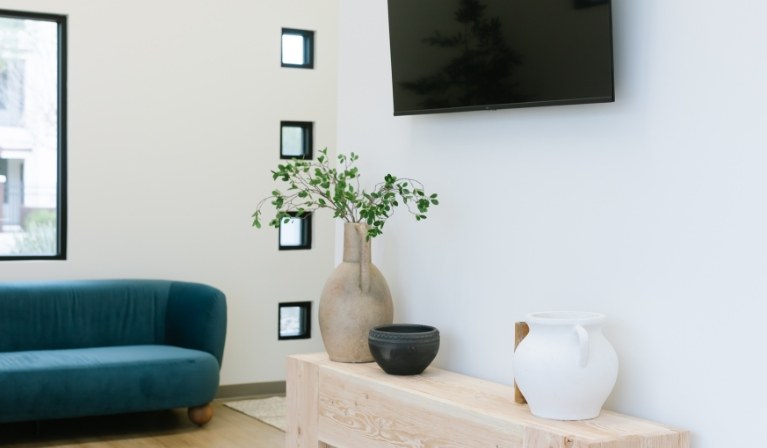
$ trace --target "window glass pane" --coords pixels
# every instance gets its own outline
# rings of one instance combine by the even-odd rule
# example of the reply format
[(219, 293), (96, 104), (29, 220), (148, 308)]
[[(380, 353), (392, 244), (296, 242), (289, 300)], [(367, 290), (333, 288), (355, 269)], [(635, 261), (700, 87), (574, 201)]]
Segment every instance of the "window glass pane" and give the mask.
[(296, 306), (286, 306), (281, 308), (280, 309), (280, 336), (284, 337), (297, 336), (301, 335), (304, 331), (302, 323), (303, 323), (303, 308)]
[(305, 56), (304, 51), (305, 47), (304, 42), (304, 38), (302, 35), (294, 34), (282, 34), (282, 63), (301, 65), (305, 63)]
[(282, 156), (291, 156), (300, 157), (304, 155), (304, 128), (297, 126), (282, 126), (282, 148), (281, 152)]
[(283, 222), (280, 224), (279, 239), (279, 245), (283, 247), (292, 247), (301, 246), (304, 244), (303, 237), (304, 234), (303, 229), (303, 220), (298, 218), (290, 218), (287, 222)]
[(60, 99), (59, 80), (60, 67), (59, 52), (59, 22), (48, 18), (35, 18), (30, 15), (0, 15), (0, 257), (29, 257), (42, 258), (63, 255), (60, 243), (60, 204), (59, 179), (62, 142), (59, 142)]

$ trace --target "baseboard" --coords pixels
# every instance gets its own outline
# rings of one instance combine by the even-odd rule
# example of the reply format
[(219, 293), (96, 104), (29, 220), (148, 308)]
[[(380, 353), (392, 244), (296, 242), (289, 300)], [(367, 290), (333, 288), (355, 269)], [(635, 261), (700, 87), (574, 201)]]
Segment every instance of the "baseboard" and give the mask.
[(286, 381), (275, 381), (273, 382), (251, 383), (242, 384), (226, 385), (219, 386), (215, 399), (227, 399), (275, 395), (284, 395), (286, 390)]

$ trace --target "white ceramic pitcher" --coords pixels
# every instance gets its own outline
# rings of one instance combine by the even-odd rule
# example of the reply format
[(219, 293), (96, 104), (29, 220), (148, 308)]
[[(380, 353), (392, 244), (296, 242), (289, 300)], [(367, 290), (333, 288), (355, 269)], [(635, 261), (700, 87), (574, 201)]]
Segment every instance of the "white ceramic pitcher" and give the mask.
[(527, 314), (526, 320), (530, 331), (517, 348), (514, 355), (514, 369), (517, 385), (527, 400), (531, 413), (537, 416), (557, 420), (583, 420), (597, 417), (614, 386), (618, 370), (618, 360), (615, 350), (602, 333), (602, 325), (606, 319), (605, 315), (591, 312), (559, 311)]

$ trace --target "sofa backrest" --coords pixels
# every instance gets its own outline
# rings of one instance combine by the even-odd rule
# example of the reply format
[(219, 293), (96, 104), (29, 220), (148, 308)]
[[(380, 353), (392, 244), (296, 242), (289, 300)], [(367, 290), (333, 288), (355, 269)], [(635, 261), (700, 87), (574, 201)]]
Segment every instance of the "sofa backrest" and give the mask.
[(38, 350), (165, 343), (166, 335), (166, 310), (172, 282), (163, 280), (95, 280), (73, 281), (65, 281), (0, 283), (0, 351)]

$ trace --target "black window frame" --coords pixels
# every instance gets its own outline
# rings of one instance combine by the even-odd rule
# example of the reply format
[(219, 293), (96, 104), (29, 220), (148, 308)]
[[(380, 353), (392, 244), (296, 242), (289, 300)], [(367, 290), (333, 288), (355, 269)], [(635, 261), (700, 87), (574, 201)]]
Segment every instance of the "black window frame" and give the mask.
[[(278, 304), (278, 340), (281, 341), (286, 340), (307, 339), (311, 339), (312, 307), (312, 301), (301, 301), (299, 302), (283, 302)], [(295, 335), (283, 335), (281, 326), (282, 312), (283, 308), (299, 308), (301, 317), (300, 328), (302, 331)]]
[[(313, 159), (313, 130), (314, 124), (313, 122), (299, 121), (280, 121), (280, 159), (286, 160), (289, 159), (302, 159), (309, 160)], [(294, 127), (302, 129), (302, 155), (288, 155), (284, 152), (283, 129), (286, 127)]]
[(59, 14), (0, 9), (0, 17), (14, 19), (47, 21), (56, 23), (58, 44), (57, 53), (58, 62), (57, 73), (57, 155), (57, 183), (56, 232), (57, 252), (51, 255), (45, 254), (0, 254), (0, 261), (45, 260), (67, 260), (67, 254), (67, 152), (67, 45), (68, 16)]

